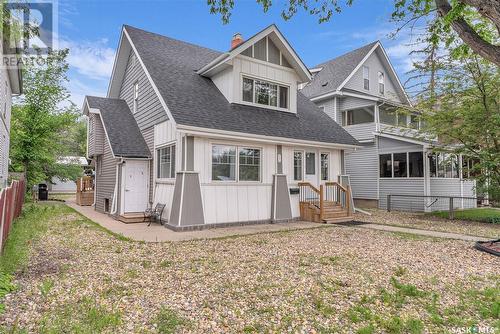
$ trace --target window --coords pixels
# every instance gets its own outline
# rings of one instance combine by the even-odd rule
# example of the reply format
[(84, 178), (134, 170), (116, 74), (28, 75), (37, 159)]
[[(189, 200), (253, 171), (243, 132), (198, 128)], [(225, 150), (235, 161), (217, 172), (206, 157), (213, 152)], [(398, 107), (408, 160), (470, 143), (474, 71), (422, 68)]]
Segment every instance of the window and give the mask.
[(363, 66), (363, 85), (365, 90), (369, 90), (370, 89), (369, 82), (369, 67), (365, 66)]
[(344, 126), (349, 125), (353, 125), (365, 123), (370, 123), (374, 121), (374, 107), (364, 107), (356, 109), (344, 111), (342, 113), (342, 125)]
[(280, 65), (280, 52), (279, 50), (272, 41), (268, 38), (268, 61), (271, 63), (278, 65)]
[(243, 79), (243, 101), (249, 102), (253, 102), (253, 86), (254, 82), (252, 79), (244, 78)]
[(232, 146), (214, 145), (212, 147), (212, 180), (217, 181), (236, 181), (236, 147)]
[(321, 153), (320, 157), (321, 167), (321, 180), (325, 180), (324, 181), (328, 180), (329, 174), (329, 154), (327, 153)]
[(380, 172), (379, 174), (381, 178), (388, 178), (395, 177), (393, 178), (408, 177), (423, 177), (424, 173), (423, 160), (423, 152), (405, 152), (403, 153), (383, 154), (379, 155)]
[(403, 113), (397, 113), (397, 125), (401, 127), (406, 127), (408, 124), (407, 119), (407, 115)]
[[(261, 182), (261, 150), (257, 148), (240, 147), (220, 145), (212, 145), (212, 181), (252, 181)], [(236, 156), (236, 152), (238, 152), (238, 156)]]
[(444, 178), (459, 178), (460, 172), (460, 168), (458, 158), (457, 156), (452, 154), (446, 153), (436, 153), (428, 156), (429, 161), (430, 175), (431, 177)]
[(289, 96), (288, 95), (289, 88), (287, 87), (264, 81), (244, 77), (242, 85), (242, 101), (248, 102), (276, 107), (287, 109)]
[(410, 177), (422, 177), (424, 176), (423, 165), (423, 153), (421, 152), (410, 152), (408, 156), (409, 174)]
[(410, 122), (409, 124), (410, 128), (419, 130), (418, 129), (420, 128), (419, 123), (419, 119), (418, 115), (410, 115)]
[(315, 165), (315, 153), (311, 152), (307, 152), (306, 155), (306, 175), (312, 175), (316, 174)]
[(175, 145), (171, 145), (169, 146), (157, 149), (157, 178), (164, 179), (175, 178)]
[(393, 176), (396, 177), (406, 177), (407, 175), (407, 154), (405, 153), (394, 153), (393, 156)]
[(391, 154), (381, 154), (379, 157), (380, 170), (380, 174), (379, 174), (381, 178), (388, 178), (392, 177), (392, 159)]
[(302, 171), (302, 167), (303, 153), (299, 151), (295, 151), (294, 154), (294, 180), (297, 181), (301, 181), (303, 178)]
[(135, 82), (133, 90), (133, 112), (136, 113), (138, 109), (138, 105), (139, 91), (139, 86), (138, 82)]
[(380, 121), (381, 123), (396, 126), (397, 124), (397, 119), (395, 109), (396, 108), (384, 106), (380, 106), (379, 109), (379, 115)]
[(260, 181), (260, 157), (261, 153), (260, 149), (250, 148), (239, 148), (239, 181)]
[(380, 94), (384, 94), (385, 90), (384, 77), (384, 73), (382, 72), (378, 72), (378, 76), (379, 92)]

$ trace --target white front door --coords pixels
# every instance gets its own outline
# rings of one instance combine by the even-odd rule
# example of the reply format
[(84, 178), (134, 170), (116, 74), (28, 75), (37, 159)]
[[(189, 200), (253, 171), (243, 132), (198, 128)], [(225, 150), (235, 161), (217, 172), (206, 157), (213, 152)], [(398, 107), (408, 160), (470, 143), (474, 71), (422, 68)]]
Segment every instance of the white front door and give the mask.
[(148, 207), (149, 197), (148, 187), (149, 183), (149, 162), (140, 160), (127, 160), (124, 166), (123, 189), (124, 187), (124, 212), (143, 212)]
[(305, 154), (305, 181), (310, 183), (315, 186), (318, 186), (318, 172), (317, 153), (313, 151), (306, 151)]

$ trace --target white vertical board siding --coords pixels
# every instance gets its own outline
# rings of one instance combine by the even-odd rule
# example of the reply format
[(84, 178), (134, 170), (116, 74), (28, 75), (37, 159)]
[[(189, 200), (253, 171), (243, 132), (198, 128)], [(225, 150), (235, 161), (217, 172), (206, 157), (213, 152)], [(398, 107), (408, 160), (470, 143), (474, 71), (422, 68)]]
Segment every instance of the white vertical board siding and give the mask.
[(234, 99), (233, 90), (234, 84), (233, 79), (234, 81), (234, 76), (231, 68), (227, 68), (211, 77), (212, 80), (219, 90), (225, 97), (231, 103), (235, 102)]
[[(390, 75), (389, 69), (384, 66), (380, 60), (383, 55), (380, 50), (377, 50), (371, 54), (364, 64), (369, 67), (369, 73), (370, 85), (369, 90), (364, 90), (363, 79), (363, 68), (361, 67), (357, 70), (345, 86), (346, 88), (369, 94), (376, 96), (383, 96), (383, 97), (396, 102), (403, 103), (403, 99), (396, 92), (397, 79)], [(385, 94), (383, 95), (379, 94), (378, 79), (378, 72), (383, 71), (385, 78)]]
[(155, 147), (157, 147), (171, 142), (176, 140), (176, 136), (177, 136), (175, 125), (170, 121), (166, 121), (155, 125), (154, 130), (154, 139)]
[(171, 210), (173, 195), (175, 186), (174, 182), (170, 183), (162, 183), (156, 182), (154, 192), (153, 208), (157, 203), (166, 204), (165, 210), (163, 214), (164, 219), (168, 220)]
[[(269, 80), (289, 86), (289, 110), (295, 113), (297, 110), (297, 94), (299, 77), (293, 69), (283, 67), (269, 63), (262, 62), (248, 57), (240, 56), (236, 56), (233, 60), (232, 98), (236, 101), (242, 101), (242, 84), (241, 76), (246, 75), (250, 77), (260, 78), (265, 80)], [(224, 93), (224, 89), (219, 88), (220, 91)], [(230, 101), (227, 95), (226, 98)]]
[(350, 175), (350, 179), (352, 192), (354, 198), (363, 199), (378, 199), (377, 185), (378, 175), (378, 166), (379, 162), (376, 144), (374, 143), (370, 143), (366, 144), (362, 144), (362, 147), (352, 152), (346, 152), (345, 157), (345, 162), (346, 174)]

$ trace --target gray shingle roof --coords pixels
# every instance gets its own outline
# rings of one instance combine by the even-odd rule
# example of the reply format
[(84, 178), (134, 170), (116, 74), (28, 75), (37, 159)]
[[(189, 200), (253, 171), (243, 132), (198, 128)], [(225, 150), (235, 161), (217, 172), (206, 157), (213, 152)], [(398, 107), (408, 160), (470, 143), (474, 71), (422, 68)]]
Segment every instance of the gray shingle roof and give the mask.
[(301, 91), (303, 94), (311, 98), (335, 91), (353, 71), (378, 41), (376, 41), (328, 61), (313, 67), (314, 68), (322, 68), (322, 70), (316, 74), (311, 82), (304, 87)]
[(151, 154), (135, 120), (126, 102), (122, 99), (118, 99), (86, 96), (90, 108), (99, 109), (102, 121), (109, 139), (109, 142), (115, 156), (133, 158), (150, 158)]
[(166, 37), (128, 26), (124, 26), (147, 69), (177, 124), (260, 135), (298, 139), (303, 140), (354, 145), (358, 144), (356, 140), (301, 93), (298, 93), (298, 107), (297, 114), (282, 112), (256, 107), (229, 103), (224, 96), (210, 79), (197, 74), (196, 71), (220, 55), (220, 52)]

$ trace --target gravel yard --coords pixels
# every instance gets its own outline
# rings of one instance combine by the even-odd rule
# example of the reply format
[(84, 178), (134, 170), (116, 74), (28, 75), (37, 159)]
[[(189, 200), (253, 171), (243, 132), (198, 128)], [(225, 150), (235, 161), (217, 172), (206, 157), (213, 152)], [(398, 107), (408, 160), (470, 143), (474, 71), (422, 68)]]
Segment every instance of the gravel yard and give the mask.
[(353, 227), (319, 225), (318, 229), (263, 234), (221, 239), (172, 243), (145, 243), (123, 240), (107, 233), (62, 204), (48, 205), (52, 218), (46, 222), (48, 230), (31, 245), (32, 251), (28, 264), (15, 277), (17, 289), (4, 299), (5, 311), (0, 316), (0, 323), (13, 332), (58, 333), (62, 332), (157, 333), (287, 332), (294, 333), (404, 333), (451, 332), (474, 326), (500, 330), (500, 259), (475, 250), (470, 243), (375, 231)]
[(500, 224), (487, 223), (461, 220), (450, 220), (420, 213), (402, 212), (395, 211), (389, 212), (377, 209), (365, 209), (373, 215), (370, 216), (359, 213), (355, 213), (355, 220), (373, 223), (406, 227), (431, 230), (443, 232), (449, 232), (491, 238), (500, 238)]

